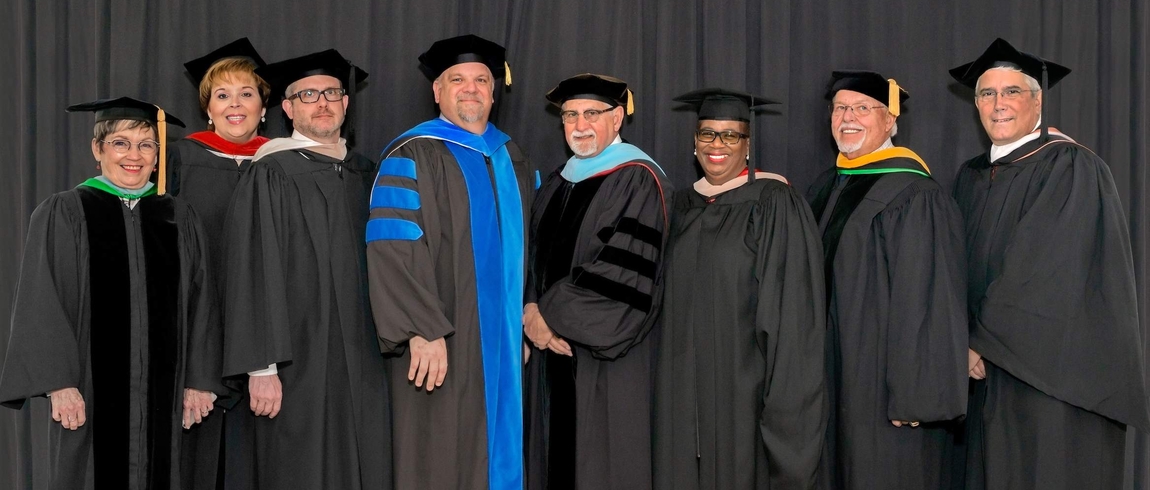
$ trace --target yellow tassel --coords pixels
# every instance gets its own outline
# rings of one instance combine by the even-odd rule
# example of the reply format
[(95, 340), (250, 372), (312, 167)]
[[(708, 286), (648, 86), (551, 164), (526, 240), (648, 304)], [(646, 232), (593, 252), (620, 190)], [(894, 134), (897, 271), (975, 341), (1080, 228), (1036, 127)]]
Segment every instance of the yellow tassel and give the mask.
[(888, 104), (889, 111), (893, 116), (900, 116), (900, 88), (896, 81), (893, 78), (888, 80), (889, 85)]
[(633, 93), (627, 88), (627, 98), (626, 115), (632, 115), (634, 112), (634, 100)]
[(166, 121), (165, 112), (157, 106), (157, 122), (159, 150), (159, 175), (157, 181), (157, 195), (166, 195)]
[(505, 85), (508, 86), (512, 85), (512, 75), (511, 70), (509, 65), (506, 60), (504, 64), (505, 66)]

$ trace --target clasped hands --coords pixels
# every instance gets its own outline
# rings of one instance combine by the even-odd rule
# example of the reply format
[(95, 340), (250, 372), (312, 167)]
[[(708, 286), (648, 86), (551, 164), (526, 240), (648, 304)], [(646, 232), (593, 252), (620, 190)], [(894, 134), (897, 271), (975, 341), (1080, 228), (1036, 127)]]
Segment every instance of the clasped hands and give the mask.
[(573, 356), (573, 352), (569, 344), (552, 331), (544, 320), (538, 308), (537, 303), (529, 303), (524, 306), (523, 325), (525, 334), (533, 345), (540, 350), (550, 350), (560, 355)]

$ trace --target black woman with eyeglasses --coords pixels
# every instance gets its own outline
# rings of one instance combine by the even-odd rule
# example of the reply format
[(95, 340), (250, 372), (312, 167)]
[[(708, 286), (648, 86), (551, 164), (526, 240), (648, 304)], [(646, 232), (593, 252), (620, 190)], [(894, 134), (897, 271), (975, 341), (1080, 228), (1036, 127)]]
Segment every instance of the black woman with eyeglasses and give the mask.
[(37, 207), (31, 218), (12, 319), (8, 348), (0, 376), (0, 403), (17, 409), (30, 399), (48, 396), (54, 422), (47, 436), (53, 458), (45, 486), (74, 489), (144, 488), (183, 488), (180, 483), (194, 471), (182, 466), (181, 441), (184, 434), (210, 416), (216, 396), (226, 390), (220, 384), (220, 329), (210, 318), (210, 299), (206, 289), (207, 243), (195, 213), (189, 205), (166, 193), (165, 180), (150, 182), (153, 171), (163, 175), (166, 125), (183, 123), (154, 105), (124, 97), (74, 105), (68, 111), (93, 111), (96, 117), (91, 149), (101, 175), (88, 179), (75, 188), (51, 196)]
[(224, 303), (224, 376), (247, 379), (248, 401), (236, 410), (247, 410), (256, 416), (248, 443), (255, 445), (254, 466), (248, 467), (246, 488), (371, 489), (391, 488), (390, 417), (384, 366), (369, 311), (365, 236), (374, 171), (374, 162), (351, 150), (342, 135), (352, 89), (369, 75), (332, 49), (267, 65), (255, 71), (272, 85), (273, 101), (279, 103), (295, 129), (291, 137), (273, 139), (261, 147), (237, 185), (225, 225), (227, 240)]
[(829, 125), (840, 152), (834, 168), (825, 175), (812, 205), (822, 235), (828, 306), (827, 378), (832, 410), (824, 459), (828, 488), (848, 489), (903, 488), (926, 489), (942, 488), (954, 479), (948, 459), (956, 426), (965, 413), (967, 397), (967, 328), (965, 263), (961, 214), (948, 193), (934, 180), (925, 162), (910, 149), (892, 144), (908, 94), (896, 81), (868, 71), (835, 71), (825, 96), (829, 103)]
[(694, 154), (703, 175), (691, 188), (676, 191), (665, 263), (665, 286), (655, 389), (654, 458), (655, 488), (682, 489), (812, 488), (815, 483), (826, 420), (823, 368), (825, 317), (821, 252), (815, 222), (805, 201), (780, 175), (758, 170), (751, 156), (754, 109), (774, 102), (762, 97), (731, 90), (711, 88), (691, 92), (673, 99), (690, 105), (699, 114), (693, 135)]

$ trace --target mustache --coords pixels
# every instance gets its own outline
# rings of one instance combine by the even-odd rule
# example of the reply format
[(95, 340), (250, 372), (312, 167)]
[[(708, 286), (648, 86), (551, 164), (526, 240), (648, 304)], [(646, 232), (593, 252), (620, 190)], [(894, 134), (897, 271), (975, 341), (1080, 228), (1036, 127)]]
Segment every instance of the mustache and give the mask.
[(573, 130), (571, 133), (571, 137), (574, 138), (584, 137), (591, 136), (596, 136), (595, 131), (590, 129), (589, 130), (583, 131)]
[(462, 93), (456, 96), (456, 101), (459, 102), (468, 101), (483, 102), (478, 95), (464, 94)]
[(849, 123), (842, 123), (838, 128), (839, 131), (845, 130), (847, 129), (865, 131), (865, 128), (860, 125)]

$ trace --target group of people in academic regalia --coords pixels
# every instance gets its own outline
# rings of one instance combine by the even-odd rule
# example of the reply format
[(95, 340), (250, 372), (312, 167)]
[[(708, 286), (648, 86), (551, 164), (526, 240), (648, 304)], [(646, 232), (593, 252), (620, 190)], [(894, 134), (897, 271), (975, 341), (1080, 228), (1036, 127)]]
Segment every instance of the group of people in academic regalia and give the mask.
[[(392, 140), (376, 163), (348, 149), (344, 122), (366, 72), (332, 49), (267, 65), (245, 38), (187, 63), (208, 127), (167, 146), (167, 126), (184, 124), (157, 106), (125, 97), (75, 105), (68, 110), (96, 112), (91, 151), (101, 174), (42, 202), (32, 216), (0, 379), (0, 402), (17, 409), (36, 396), (50, 399), (49, 472), (35, 488), (226, 489), (792, 489), (1107, 489), (1121, 486), (1127, 428), (1150, 429), (1129, 233), (1112, 176), (1102, 158), (1042, 120), (1044, 95), (1070, 70), (997, 40), (977, 59), (950, 72), (970, 88), (991, 148), (963, 164), (953, 190), (942, 189), (921, 156), (892, 142), (909, 95), (896, 81), (868, 71), (835, 71), (827, 88), (830, 130), (840, 152), (835, 163), (805, 195), (752, 157), (754, 111), (774, 101), (737, 90), (707, 87), (675, 98), (699, 115), (692, 136), (701, 180), (675, 191), (657, 161), (621, 136), (623, 123), (635, 111), (633, 88), (616, 77), (584, 73), (563, 80), (544, 97), (557, 108), (571, 158), (545, 176), (520, 147), (489, 121), (496, 90), (513, 79), (504, 47), (472, 34), (436, 41), (418, 60), (441, 113)], [(259, 137), (268, 105), (278, 103), (292, 123), (291, 137)]]

